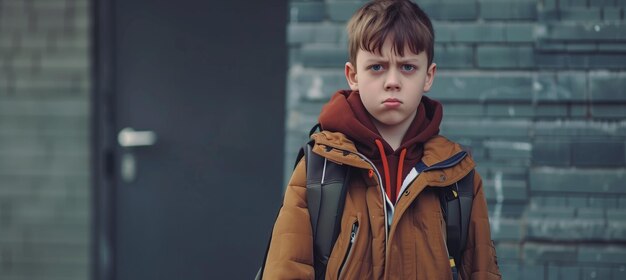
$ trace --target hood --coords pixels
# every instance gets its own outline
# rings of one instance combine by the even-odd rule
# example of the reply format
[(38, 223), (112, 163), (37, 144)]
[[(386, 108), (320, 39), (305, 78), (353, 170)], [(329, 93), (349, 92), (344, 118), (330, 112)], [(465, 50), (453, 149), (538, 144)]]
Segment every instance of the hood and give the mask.
[(427, 97), (423, 96), (412, 124), (405, 134), (399, 148), (394, 151), (391, 147), (380, 135), (372, 120), (370, 115), (362, 103), (358, 91), (341, 90), (334, 94), (329, 102), (323, 107), (319, 117), (319, 122), (323, 131), (340, 132), (353, 142), (357, 150), (373, 162), (381, 175), (388, 195), (394, 202), (402, 180), (421, 159), (423, 154), (423, 144), (439, 133), (439, 126), (442, 119), (443, 109), (440, 103)]
[(422, 154), (420, 146), (433, 136), (438, 135), (443, 113), (443, 108), (440, 103), (425, 96), (423, 96), (416, 115), (411, 126), (410, 126), (403, 139), (400, 147), (395, 151), (382, 139), (369, 114), (361, 101), (358, 91), (342, 90), (335, 93), (327, 104), (323, 107), (318, 120), (322, 129), (335, 132), (341, 132), (354, 142), (356, 147), (359, 152), (371, 159), (375, 159), (380, 158), (380, 153), (375, 141), (380, 140), (382, 141), (385, 153), (388, 155), (400, 153), (402, 149), (407, 149), (406, 154), (406, 158), (419, 160)]

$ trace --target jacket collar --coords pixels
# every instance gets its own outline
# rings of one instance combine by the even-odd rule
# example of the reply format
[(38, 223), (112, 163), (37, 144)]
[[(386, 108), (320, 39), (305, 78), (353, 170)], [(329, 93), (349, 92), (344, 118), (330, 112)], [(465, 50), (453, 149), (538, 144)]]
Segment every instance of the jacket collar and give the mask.
[[(416, 167), (417, 171), (427, 177), (428, 184), (432, 186), (447, 186), (461, 179), (476, 166), (471, 158), (458, 144), (451, 141), (442, 136), (438, 135), (429, 139), (424, 145), (424, 153), (421, 161)], [(354, 143), (343, 134), (338, 132), (321, 131), (310, 136), (315, 143), (312, 151), (335, 162), (345, 164), (364, 169), (371, 169), (370, 164), (359, 156)]]

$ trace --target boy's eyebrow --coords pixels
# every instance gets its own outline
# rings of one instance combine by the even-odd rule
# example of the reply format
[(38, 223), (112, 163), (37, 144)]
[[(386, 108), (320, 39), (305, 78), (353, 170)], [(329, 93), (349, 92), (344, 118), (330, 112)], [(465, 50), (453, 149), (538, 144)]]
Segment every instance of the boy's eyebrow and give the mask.
[[(385, 63), (389, 62), (389, 60), (384, 58), (369, 58), (365, 60), (366, 65), (368, 63), (379, 63), (383, 62)], [(420, 59), (416, 57), (415, 58), (399, 59), (396, 61), (399, 63), (416, 63), (420, 61)]]
[(401, 63), (412, 62), (418, 62), (421, 60), (418, 58), (408, 58), (406, 59), (401, 59), (397, 61)]

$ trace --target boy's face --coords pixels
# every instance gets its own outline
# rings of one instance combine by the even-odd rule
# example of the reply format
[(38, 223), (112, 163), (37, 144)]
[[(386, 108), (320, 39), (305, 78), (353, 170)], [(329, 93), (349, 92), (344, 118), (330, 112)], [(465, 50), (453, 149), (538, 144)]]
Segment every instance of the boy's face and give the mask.
[(431, 89), (437, 66), (433, 63), (428, 67), (428, 59), (426, 53), (415, 54), (405, 47), (404, 56), (399, 56), (393, 50), (390, 35), (382, 46), (381, 55), (362, 50), (358, 51), (356, 58), (356, 67), (349, 62), (345, 65), (345, 75), (351, 89), (360, 91), (361, 100), (368, 112), (372, 115), (377, 126), (384, 126), (390, 128), (398, 126), (407, 125), (413, 121), (423, 94)]

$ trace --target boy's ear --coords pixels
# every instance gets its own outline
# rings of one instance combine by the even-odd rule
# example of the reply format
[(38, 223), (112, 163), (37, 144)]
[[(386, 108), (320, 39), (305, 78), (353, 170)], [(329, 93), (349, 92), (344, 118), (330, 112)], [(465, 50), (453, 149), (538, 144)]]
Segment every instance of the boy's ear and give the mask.
[(346, 62), (345, 67), (345, 73), (346, 79), (352, 91), (353, 90), (358, 90), (358, 85), (356, 71), (356, 67), (349, 62)]
[(432, 64), (428, 67), (426, 75), (426, 81), (425, 81), (423, 90), (424, 92), (428, 92), (431, 88), (434, 81), (434, 79), (436, 71), (436, 64), (434, 63), (430, 63)]

